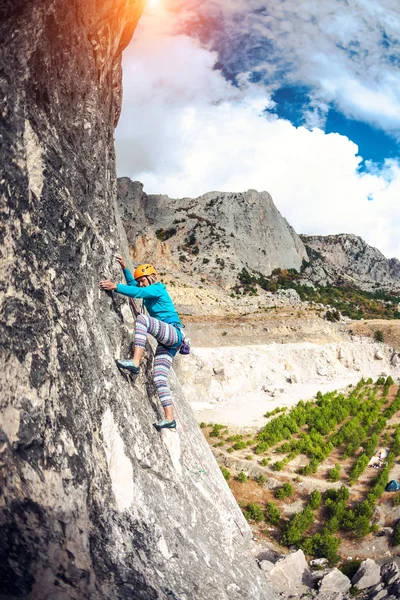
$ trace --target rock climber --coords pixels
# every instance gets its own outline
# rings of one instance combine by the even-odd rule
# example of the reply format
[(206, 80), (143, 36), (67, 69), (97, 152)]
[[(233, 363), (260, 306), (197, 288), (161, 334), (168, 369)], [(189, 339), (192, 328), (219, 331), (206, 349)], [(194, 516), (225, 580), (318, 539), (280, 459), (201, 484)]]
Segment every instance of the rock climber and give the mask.
[(133, 277), (122, 256), (117, 254), (116, 258), (122, 268), (127, 284), (115, 283), (108, 279), (100, 282), (99, 287), (103, 290), (116, 292), (132, 298), (143, 299), (143, 304), (150, 315), (138, 314), (136, 320), (133, 358), (129, 360), (120, 359), (116, 361), (119, 368), (128, 370), (134, 374), (138, 374), (140, 369), (140, 363), (143, 357), (148, 333), (158, 341), (154, 359), (153, 378), (157, 392), (165, 413), (165, 419), (154, 424), (157, 430), (177, 428), (173, 414), (171, 393), (167, 381), (168, 373), (174, 357), (184, 341), (183, 327), (165, 285), (157, 280), (157, 272), (152, 264), (142, 264), (135, 269)]

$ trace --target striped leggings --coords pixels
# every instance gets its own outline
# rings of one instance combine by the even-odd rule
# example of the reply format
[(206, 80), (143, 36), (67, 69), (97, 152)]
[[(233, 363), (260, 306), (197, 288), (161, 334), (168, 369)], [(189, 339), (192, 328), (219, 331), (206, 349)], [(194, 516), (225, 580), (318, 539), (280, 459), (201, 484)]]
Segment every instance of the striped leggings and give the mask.
[(134, 341), (134, 345), (145, 348), (148, 333), (158, 341), (158, 345), (155, 354), (153, 372), (153, 380), (160, 400), (163, 407), (172, 406), (172, 401), (171, 393), (167, 381), (168, 372), (172, 364), (172, 361), (176, 353), (176, 349), (172, 351), (170, 347), (175, 345), (179, 342), (178, 332), (174, 326), (148, 316), (149, 315), (139, 314), (136, 319), (136, 325)]

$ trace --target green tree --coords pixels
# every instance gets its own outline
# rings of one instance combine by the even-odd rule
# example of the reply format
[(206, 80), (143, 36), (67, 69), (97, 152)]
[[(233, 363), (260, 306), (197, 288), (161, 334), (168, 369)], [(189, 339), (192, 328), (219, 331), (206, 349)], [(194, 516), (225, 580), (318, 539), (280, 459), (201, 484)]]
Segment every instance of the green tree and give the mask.
[(270, 501), (266, 503), (265, 514), (265, 520), (273, 525), (278, 525), (280, 520), (280, 513), (278, 508), (274, 502)]
[(334, 482), (338, 481), (340, 477), (340, 470), (341, 468), (339, 464), (336, 465), (330, 470), (328, 476), (329, 481)]
[(242, 471), (237, 475), (236, 479), (241, 483), (245, 483), (248, 479), (247, 475)]
[(308, 502), (308, 506), (313, 510), (315, 510), (319, 508), (321, 504), (322, 499), (322, 495), (321, 494), (318, 490), (314, 490), (310, 495)]
[(248, 504), (244, 513), (247, 520), (253, 520), (257, 522), (264, 520), (264, 514), (261, 506), (255, 503), (252, 503)]
[(374, 333), (373, 337), (376, 342), (384, 343), (384, 334), (382, 330), (376, 330)]

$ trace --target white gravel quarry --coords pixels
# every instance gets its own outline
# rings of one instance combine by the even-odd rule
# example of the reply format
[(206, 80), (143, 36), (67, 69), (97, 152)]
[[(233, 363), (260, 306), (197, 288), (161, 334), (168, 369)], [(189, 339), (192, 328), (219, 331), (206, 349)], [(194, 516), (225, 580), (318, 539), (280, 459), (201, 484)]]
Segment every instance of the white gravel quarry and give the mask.
[(195, 348), (189, 356), (180, 358), (174, 365), (185, 394), (191, 403), (199, 422), (217, 422), (236, 427), (259, 428), (265, 424), (265, 413), (277, 407), (291, 407), (299, 401), (312, 399), (318, 391), (325, 392), (344, 389), (351, 384), (356, 384), (362, 377), (375, 379), (382, 375), (400, 378), (400, 358), (394, 349), (386, 345), (376, 343), (366, 337), (354, 341), (324, 344), (299, 343), (234, 346), (214, 348)]

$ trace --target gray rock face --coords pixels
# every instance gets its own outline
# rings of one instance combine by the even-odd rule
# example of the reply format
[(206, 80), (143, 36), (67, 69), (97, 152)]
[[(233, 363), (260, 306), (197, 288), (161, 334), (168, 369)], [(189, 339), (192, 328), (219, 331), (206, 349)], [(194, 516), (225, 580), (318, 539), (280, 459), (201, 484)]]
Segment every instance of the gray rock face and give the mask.
[(336, 593), (344, 594), (350, 589), (351, 585), (349, 578), (342, 573), (336, 568), (335, 568), (327, 574), (321, 581), (319, 586), (319, 590), (321, 594)]
[(290, 595), (306, 592), (308, 589), (304, 582), (309, 580), (309, 572), (308, 565), (302, 550), (298, 551), (288, 555), (284, 558), (277, 561), (273, 567), (268, 572), (268, 578), (271, 582), (275, 590)]
[(355, 285), (370, 292), (379, 288), (396, 293), (400, 293), (400, 261), (394, 258), (387, 260), (380, 251), (370, 246), (359, 237), (351, 234), (340, 234), (328, 236), (300, 236), (306, 247), (311, 265), (304, 272), (305, 277), (315, 283), (324, 285), (334, 283), (338, 281), (350, 285)]
[(355, 586), (360, 590), (375, 586), (381, 581), (380, 568), (373, 559), (367, 559), (362, 562), (357, 571), (353, 577), (351, 582), (353, 586)]
[(149, 375), (151, 351), (136, 381), (118, 371), (113, 360), (128, 355), (134, 323), (124, 299), (98, 292), (97, 283), (104, 276), (120, 279), (112, 254), (129, 251), (117, 213), (113, 131), (120, 109), (120, 55), (130, 38), (143, 7), (143, 0), (34, 0), (1, 3), (0, 22), (2, 64), (1, 163), (5, 170), (0, 181), (3, 217), (2, 239), (1, 342), (0, 446), (2, 466), (0, 553), (1, 596), (3, 600), (51, 598), (74, 600), (144, 599), (272, 599), (268, 584), (246, 549), (247, 526), (172, 375), (172, 382), (179, 418), (179, 430), (159, 435), (151, 425), (162, 414)]
[[(133, 255), (138, 256), (138, 260), (146, 260), (149, 251), (157, 256), (158, 264), (165, 266), (179, 265), (180, 269), (193, 273), (206, 274), (223, 284), (232, 284), (243, 267), (269, 275), (274, 268), (294, 268), (299, 270), (303, 260), (308, 256), (299, 237), (278, 211), (269, 193), (252, 190), (242, 193), (210, 192), (198, 198), (171, 199), (162, 195), (146, 195), (141, 184), (121, 177), (118, 181), (118, 193), (120, 212), (127, 232)], [(166, 240), (158, 244), (150, 234), (158, 231), (158, 237)]]

